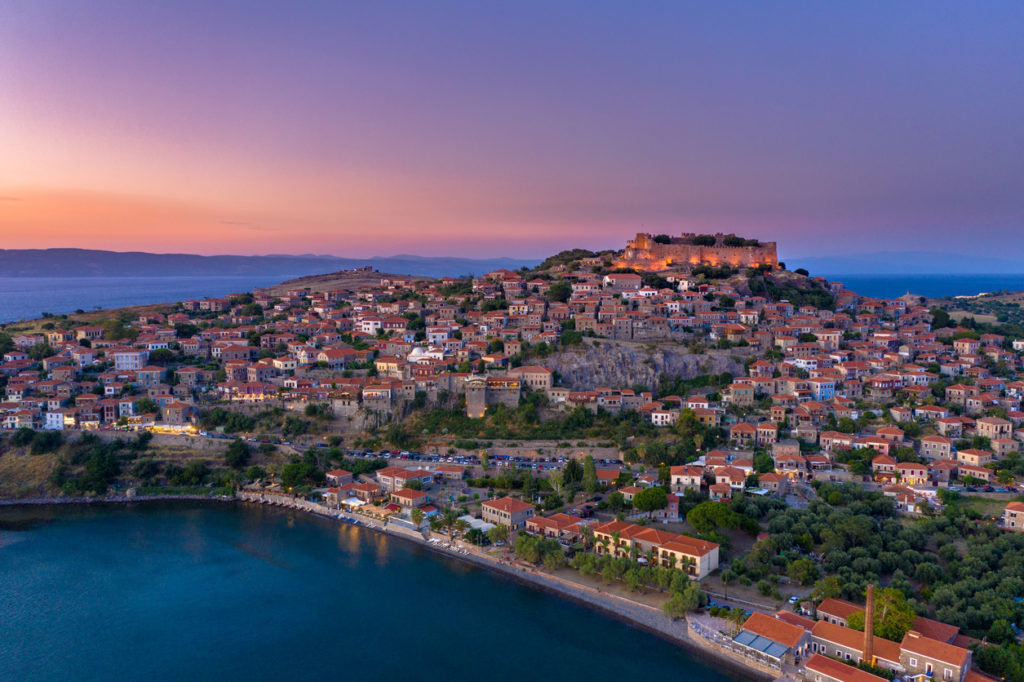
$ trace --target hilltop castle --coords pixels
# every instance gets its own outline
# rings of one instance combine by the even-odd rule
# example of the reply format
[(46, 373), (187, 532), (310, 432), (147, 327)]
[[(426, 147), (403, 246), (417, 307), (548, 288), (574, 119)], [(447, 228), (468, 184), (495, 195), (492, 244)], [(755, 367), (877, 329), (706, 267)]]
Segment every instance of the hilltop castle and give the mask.
[(633, 240), (629, 240), (615, 266), (646, 271), (658, 271), (676, 268), (689, 268), (701, 265), (721, 266), (726, 265), (736, 268), (755, 267), (766, 265), (776, 269), (778, 265), (776, 242), (760, 242), (756, 240), (740, 238), (733, 234), (700, 235), (692, 233), (684, 233), (679, 237), (653, 236), (639, 232)]

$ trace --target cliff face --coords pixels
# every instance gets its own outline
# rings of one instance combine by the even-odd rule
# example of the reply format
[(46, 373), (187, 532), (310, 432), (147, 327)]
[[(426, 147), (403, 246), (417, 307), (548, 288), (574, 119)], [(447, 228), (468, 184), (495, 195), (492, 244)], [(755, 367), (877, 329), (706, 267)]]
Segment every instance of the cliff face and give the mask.
[(655, 388), (661, 375), (690, 378), (703, 374), (718, 374), (730, 371), (735, 377), (744, 374), (743, 358), (752, 351), (748, 348), (736, 348), (725, 351), (712, 350), (705, 354), (695, 355), (683, 346), (672, 344), (662, 344), (653, 347), (638, 343), (618, 342), (601, 339), (594, 345), (588, 343), (579, 348), (561, 352), (537, 363), (557, 371), (561, 376), (561, 385), (574, 390), (589, 390), (596, 386), (627, 387), (642, 384)]

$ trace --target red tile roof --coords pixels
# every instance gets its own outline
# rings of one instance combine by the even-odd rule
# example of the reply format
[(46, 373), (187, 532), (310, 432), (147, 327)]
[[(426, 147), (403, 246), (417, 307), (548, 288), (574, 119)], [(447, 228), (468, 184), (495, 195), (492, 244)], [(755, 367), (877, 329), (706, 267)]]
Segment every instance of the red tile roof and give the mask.
[(912, 630), (905, 635), (900, 645), (905, 652), (918, 654), (923, 657), (927, 658), (962, 668), (966, 665), (970, 652), (966, 649), (930, 638)]
[(882, 678), (855, 667), (840, 662), (822, 655), (815, 653), (805, 663), (806, 670), (820, 674), (824, 677), (842, 682), (886, 682)]
[(781, 620), (760, 612), (754, 612), (743, 625), (743, 629), (790, 647), (795, 647), (808, 632), (805, 628), (785, 622)]
[(533, 509), (533, 505), (510, 497), (505, 497), (496, 500), (486, 501), (481, 506), (494, 509), (512, 514), (520, 513), (529, 509)]

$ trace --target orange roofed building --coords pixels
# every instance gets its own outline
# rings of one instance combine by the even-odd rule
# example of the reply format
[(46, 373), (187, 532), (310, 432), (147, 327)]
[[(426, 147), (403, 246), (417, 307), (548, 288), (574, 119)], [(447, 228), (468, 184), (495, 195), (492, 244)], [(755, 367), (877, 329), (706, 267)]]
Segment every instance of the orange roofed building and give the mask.
[(810, 648), (810, 634), (805, 628), (795, 625), (761, 612), (754, 612), (744, 623), (739, 633), (733, 639), (733, 644), (742, 648), (750, 657), (774, 667), (778, 667), (785, 663), (794, 664), (795, 658), (804, 654)]
[(529, 519), (533, 517), (535, 509), (533, 505), (510, 497), (505, 497), (494, 500), (482, 502), (482, 517), (484, 521), (498, 525), (504, 525), (511, 530), (515, 530), (524, 527)]
[(594, 527), (595, 551), (599, 554), (607, 553), (619, 557), (635, 557), (647, 561), (647, 556), (653, 556), (657, 564), (672, 568), (685, 568), (689, 574), (697, 579), (701, 579), (719, 567), (719, 545), (695, 538), (621, 521), (612, 521)]
[(822, 655), (815, 653), (807, 661), (805, 667), (805, 678), (814, 682), (885, 682), (885, 678), (880, 677), (863, 670)]

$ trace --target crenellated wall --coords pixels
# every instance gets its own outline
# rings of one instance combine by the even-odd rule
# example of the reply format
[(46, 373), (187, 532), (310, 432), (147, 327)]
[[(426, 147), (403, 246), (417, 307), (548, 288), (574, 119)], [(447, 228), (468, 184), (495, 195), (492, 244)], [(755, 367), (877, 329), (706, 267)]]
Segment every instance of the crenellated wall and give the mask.
[(716, 244), (712, 246), (694, 245), (691, 240), (697, 235), (687, 234), (674, 238), (667, 244), (655, 242), (650, 234), (638, 233), (635, 239), (628, 241), (621, 258), (615, 265), (642, 270), (655, 271), (681, 267), (691, 267), (701, 265), (721, 266), (726, 265), (737, 268), (754, 267), (762, 265), (777, 267), (778, 262), (775, 242), (762, 242), (757, 246), (727, 246), (723, 243), (726, 238), (736, 236), (731, 234), (716, 234)]

